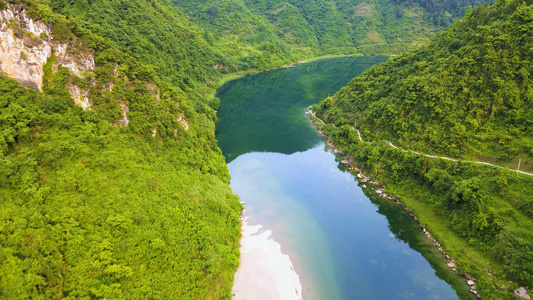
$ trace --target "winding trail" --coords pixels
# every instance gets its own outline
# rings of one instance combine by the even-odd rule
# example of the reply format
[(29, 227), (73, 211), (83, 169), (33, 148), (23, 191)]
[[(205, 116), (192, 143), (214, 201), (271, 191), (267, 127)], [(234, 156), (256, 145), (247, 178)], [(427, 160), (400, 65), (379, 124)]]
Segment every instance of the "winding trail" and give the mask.
[[(410, 150), (406, 150), (398, 147), (394, 145), (389, 141), (386, 142), (392, 147), (400, 150), (407, 153), (413, 153), (419, 155), (428, 157), (460, 162), (474, 163), (479, 164), (490, 166), (498, 168), (505, 169), (505, 167), (500, 166), (485, 162), (475, 161), (461, 160), (447, 157), (443, 156), (439, 156), (426, 154)], [(365, 141), (362, 138), (360, 131), (352, 126), (352, 129), (357, 131), (358, 135), (360, 141), (366, 143), (371, 144), (371, 142)], [(533, 173), (530, 173), (509, 168), (510, 171), (515, 171), (515, 172), (530, 176), (533, 176)], [(326, 125), (324, 121), (317, 117), (314, 112), (310, 109), (310, 114), (315, 118), (321, 122), (322, 124)], [(333, 123), (331, 124), (336, 127)]]

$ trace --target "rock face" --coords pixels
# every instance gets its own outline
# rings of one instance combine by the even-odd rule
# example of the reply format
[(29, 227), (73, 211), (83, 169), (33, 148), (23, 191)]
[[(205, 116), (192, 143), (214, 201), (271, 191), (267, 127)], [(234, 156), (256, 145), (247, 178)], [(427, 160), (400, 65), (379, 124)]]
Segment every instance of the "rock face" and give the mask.
[(520, 287), (520, 288), (514, 291), (514, 295), (518, 298), (521, 299), (531, 299), (529, 295), (528, 296), (527, 291), (524, 287)]
[(122, 113), (122, 118), (116, 123), (113, 125), (121, 127), (126, 126), (129, 124), (129, 120), (127, 116), (127, 112), (129, 112), (129, 108), (126, 104), (122, 103), (120, 103), (119, 106), (122, 110), (123, 114)]
[[(9, 9), (0, 11), (0, 20), (1, 24), (0, 35), (0, 70), (21, 83), (31, 86), (39, 90), (42, 90), (43, 65), (52, 52), (52, 48), (49, 42), (40, 38), (43, 33), (50, 37), (51, 27), (39, 21), (35, 22), (31, 19), (26, 17), (21, 8), (13, 6)], [(15, 33), (15, 29), (22, 29), (22, 30)]]
[(90, 108), (91, 104), (88, 98), (88, 90), (81, 91), (81, 90), (77, 85), (67, 84), (67, 88), (72, 97), (77, 105), (81, 106), (84, 109)]
[[(40, 20), (36, 21), (26, 16), (24, 8), (20, 5), (14, 5), (8, 4), (8, 9), (0, 11), (0, 71), (15, 79), (21, 83), (36, 89), (42, 92), (43, 78), (44, 73), (43, 67), (49, 57), (54, 53), (57, 58), (55, 68), (59, 65), (69, 69), (73, 74), (79, 77), (83, 77), (83, 70), (87, 70), (91, 71), (95, 68), (95, 64), (93, 54), (82, 51), (76, 58), (68, 52), (69, 43), (60, 43), (51, 38), (52, 26), (44, 23)], [(91, 105), (86, 97), (82, 96), (87, 92), (80, 91), (79, 87), (71, 85), (68, 88), (72, 96), (79, 105), (86, 109)]]
[(179, 122), (181, 126), (182, 126), (185, 131), (188, 131), (189, 130), (189, 126), (186, 120), (185, 119), (183, 114), (180, 114), (177, 118), (177, 122)]

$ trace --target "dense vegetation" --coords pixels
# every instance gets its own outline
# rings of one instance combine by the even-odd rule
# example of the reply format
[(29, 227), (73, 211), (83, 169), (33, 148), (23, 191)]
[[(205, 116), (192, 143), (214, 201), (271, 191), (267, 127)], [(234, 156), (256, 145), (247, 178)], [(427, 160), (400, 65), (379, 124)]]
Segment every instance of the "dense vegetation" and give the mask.
[(468, 6), (488, 2), (484, 0), (425, 1), (351, 0), (330, 1), (322, 0), (309, 1), (295, 0), (267, 0), (195, 1), (173, 1), (203, 27), (210, 28), (219, 37), (217, 48), (224, 49), (230, 43), (237, 48), (244, 47), (232, 54), (248, 57), (254, 52), (258, 55), (267, 49), (271, 52), (275, 50), (278, 59), (305, 57), (311, 55), (360, 53), (364, 54), (383, 53), (398, 53), (428, 41), (435, 33), (450, 25), (454, 19), (463, 16)]
[(486, 3), (488, 1), (477, 0), (455, 1), (422, 0), (394, 0), (393, 2), (397, 3), (410, 4), (415, 4), (421, 7), (426, 11), (430, 18), (435, 24), (435, 25), (448, 26), (452, 24), (453, 20), (462, 17), (467, 10), (469, 6), (474, 7), (480, 4)]
[[(0, 79), (0, 299), (94, 299), (212, 299), (229, 298), (235, 269), (238, 264), (238, 242), (240, 235), (239, 211), (242, 207), (229, 187), (229, 174), (214, 136), (215, 113), (206, 101), (206, 81), (216, 75), (211, 63), (216, 56), (195, 31), (199, 28), (179, 18), (142, 23), (143, 27), (135, 28), (136, 21), (122, 23), (113, 30), (111, 23), (128, 15), (135, 19), (134, 6), (128, 8), (128, 2), (115, 3), (118, 13), (101, 14), (102, 20), (94, 17), (67, 18), (51, 9), (69, 12), (71, 1), (49, 6), (35, 1), (23, 0), (28, 16), (53, 24), (52, 37), (56, 40), (69, 43), (69, 54), (92, 52), (95, 58), (96, 69), (79, 78), (65, 68), (55, 65), (55, 56), (50, 57), (44, 67), (43, 94), (29, 89), (2, 75)], [(88, 90), (92, 108), (85, 111), (75, 105), (67, 89), (71, 83)], [(143, 8), (147, 18), (166, 11), (154, 1)], [(174, 21), (171, 30), (182, 30), (179, 36), (165, 35), (161, 24)], [(172, 37), (175, 44), (148, 42), (147, 38), (157, 38), (161, 28), (161, 39)], [(123, 113), (122, 107), (128, 107), (128, 126), (117, 126)], [(131, 33), (131, 39), (146, 38), (135, 43), (126, 41), (125, 33)], [(154, 32), (150, 37), (136, 29)], [(163, 66), (163, 61), (175, 65), (171, 68)], [(165, 49), (151, 49), (162, 45)]]
[(253, 13), (241, 0), (223, 1), (207, 1), (201, 3), (197, 1), (189, 0), (172, 2), (181, 8), (206, 30), (206, 39), (216, 47), (217, 51), (225, 58), (218, 67), (225, 72), (250, 69), (261, 70), (280, 66), (294, 62), (305, 57), (310, 57), (312, 53), (307, 53), (293, 49), (278, 37), (270, 23), (265, 18)]
[(142, 1), (138, 0), (124, 1), (112, 1), (106, 0), (94, 1), (39, 0), (55, 11), (65, 15), (79, 27), (85, 28), (98, 35), (107, 38), (135, 59), (151, 66), (160, 77), (175, 85), (185, 89), (189, 87), (200, 88), (205, 82), (213, 79), (217, 73), (212, 66), (218, 63), (220, 58), (214, 52), (211, 46), (203, 37), (205, 31), (191, 22), (181, 13), (166, 1)]
[[(51, 39), (69, 44), (68, 53), (74, 56), (84, 53), (93, 53), (97, 68), (78, 77), (56, 63), (55, 56), (50, 57), (44, 68), (43, 93), (28, 89), (0, 75), (0, 299), (105, 298), (126, 299), (210, 299), (229, 298), (235, 268), (238, 263), (239, 215), (240, 205), (228, 186), (229, 175), (214, 136), (217, 100), (207, 96), (220, 74), (248, 69), (263, 70), (321, 54), (395, 52), (423, 42), (445, 23), (437, 18), (446, 15), (447, 6), (441, 6), (430, 14), (414, 2), (357, 2), (339, 1), (335, 5), (327, 1), (174, 1), (104, 0), (84, 1), (62, 0), (11, 0), (11, 4), (21, 4), (29, 17), (53, 25)], [(85, 111), (75, 105), (67, 88), (73, 84), (87, 91), (92, 107)], [(465, 7), (469, 2), (453, 1), (451, 7)], [(128, 124), (121, 120), (127, 110)], [(0, 9), (8, 7), (1, 1)], [(512, 262), (518, 258), (504, 257)]]
[[(532, 38), (530, 34), (533, 23), (533, 1), (511, 1), (499, 1), (490, 7), (479, 6), (459, 22), (426, 45), (371, 69), (350, 82), (348, 86), (316, 107), (317, 115), (328, 123), (335, 123), (323, 127), (331, 139), (363, 168), (385, 184), (389, 192), (397, 196), (443, 244), (446, 250), (458, 260), (458, 270), (476, 277), (478, 288), (483, 296), (492, 299), (512, 298), (512, 293), (508, 289), (517, 287), (506, 280), (512, 280), (526, 286), (533, 286), (533, 201), (533, 178), (509, 170), (469, 163), (430, 158), (390, 147), (385, 141), (389, 140), (403, 148), (434, 154), (446, 154), (472, 159), (492, 160), (502, 164), (522, 160), (522, 168), (530, 169), (533, 160), (531, 122), (533, 118), (533, 101), (531, 80)], [(363, 138), (374, 143), (361, 143), (354, 126), (361, 130)]]
[(531, 47), (533, 37), (527, 33), (532, 29), (532, 13), (527, 5), (522, 6), (514, 2), (508, 5), (498, 4), (498, 9), (480, 6), (469, 16), (426, 45), (372, 69), (354, 80), (335, 97), (322, 103), (324, 117), (333, 121), (338, 125), (348, 124), (353, 126), (355, 121), (366, 140), (390, 140), (406, 148), (473, 159), (496, 161), (501, 164), (517, 167), (519, 158), (523, 159), (522, 167), (533, 169), (533, 155), (533, 86), (530, 78), (533, 68), (530, 63), (533, 58)]
[(213, 158), (222, 166), (221, 157), (203, 151), (201, 144), (183, 136), (169, 141), (140, 139), (129, 130), (111, 126), (95, 111), (83, 111), (68, 97), (39, 95), (2, 76), (0, 80), (1, 96), (0, 122), (5, 143), (0, 163), (0, 266), (0, 299), (108, 298), (119, 299), (222, 298), (230, 292), (234, 269), (238, 265), (239, 205), (227, 184), (227, 174), (217, 175), (201, 171), (197, 164), (208, 164)]

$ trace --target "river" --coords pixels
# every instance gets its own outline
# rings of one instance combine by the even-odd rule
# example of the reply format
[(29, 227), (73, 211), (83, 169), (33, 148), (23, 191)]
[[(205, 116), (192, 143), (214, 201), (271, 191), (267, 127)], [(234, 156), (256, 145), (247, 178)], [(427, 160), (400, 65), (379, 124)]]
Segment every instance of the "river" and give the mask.
[[(232, 188), (245, 204), (246, 224), (263, 226), (257, 233), (268, 231), (273, 242), (280, 245), (281, 253), (288, 255), (301, 281), (303, 299), (473, 299), (464, 280), (447, 268), (444, 259), (413, 221), (396, 205), (388, 201), (366, 195), (354, 176), (348, 172), (306, 117), (307, 107), (334, 93), (356, 76), (373, 65), (385, 61), (388, 57), (343, 57), (315, 61), (244, 77), (224, 84), (216, 94), (222, 100), (218, 111), (217, 138), (230, 170)], [(263, 299), (269, 298), (265, 291)]]

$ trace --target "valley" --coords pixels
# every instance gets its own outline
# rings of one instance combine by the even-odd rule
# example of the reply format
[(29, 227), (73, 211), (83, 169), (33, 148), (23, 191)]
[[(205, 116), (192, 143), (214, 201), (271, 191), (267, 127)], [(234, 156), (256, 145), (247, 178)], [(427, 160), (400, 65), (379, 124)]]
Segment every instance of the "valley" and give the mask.
[[(353, 282), (367, 279), (341, 268), (351, 266), (350, 253), (362, 252), (356, 231), (368, 224), (352, 223), (372, 214), (380, 238), (371, 250), (390, 248), (416, 258), (411, 271), (377, 272), (399, 261), (366, 257), (377, 267), (360, 270), (369, 276), (368, 285), (389, 274), (397, 297), (449, 299), (473, 297), (462, 276), (472, 278), (483, 299), (511, 299), (518, 287), (532, 288), (532, 273), (533, 159), (531, 71), (532, 1), (501, 0), (491, 4), (481, 0), (423, 1), (344, 0), (340, 1), (260, 0), (197, 1), (139, 0), (0, 0), (0, 299), (230, 299), (240, 258), (241, 226), (245, 216), (253, 230), (259, 224), (271, 234), (270, 245), (280, 245), (280, 253), (289, 256), (302, 282), (302, 294), (309, 299), (315, 286), (321, 298), (345, 299), (357, 294), (365, 298), (388, 298), (378, 287), (356, 290)], [(360, 187), (346, 169), (356, 168), (401, 202), (409, 214)], [(252, 171), (271, 186), (260, 203), (254, 193), (262, 189), (244, 173), (241, 185), (233, 182), (238, 163), (264, 165)], [(344, 157), (334, 157), (303, 113), (311, 106), (321, 133)], [(419, 227), (430, 232), (455, 262), (455, 273)], [(331, 185), (317, 200), (305, 191), (323, 182)], [(288, 185), (297, 189), (288, 195), (270, 193)], [(302, 254), (302, 245), (313, 244), (319, 252)], [(324, 286), (312, 284), (321, 272), (327, 278)], [(281, 179), (262, 175), (276, 166)], [(323, 269), (305, 263), (321, 256)], [(322, 206), (324, 199), (333, 199), (343, 206)], [(313, 161), (323, 169), (299, 163), (301, 159)], [(339, 228), (351, 228), (345, 235), (334, 238)], [(266, 102), (252, 100), (263, 92)], [(308, 174), (312, 183), (298, 185)], [(316, 235), (304, 234), (306, 223)], [(269, 206), (269, 199), (280, 199), (277, 205)], [(413, 223), (408, 214), (415, 215), (420, 224)], [(238, 162), (253, 154), (252, 162)], [(358, 216), (357, 205), (368, 214)], [(331, 58), (298, 64), (321, 57)], [(399, 278), (412, 283), (394, 283)]]

